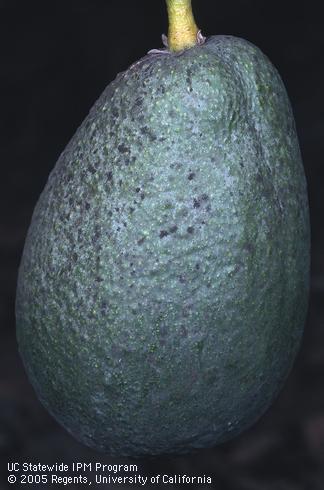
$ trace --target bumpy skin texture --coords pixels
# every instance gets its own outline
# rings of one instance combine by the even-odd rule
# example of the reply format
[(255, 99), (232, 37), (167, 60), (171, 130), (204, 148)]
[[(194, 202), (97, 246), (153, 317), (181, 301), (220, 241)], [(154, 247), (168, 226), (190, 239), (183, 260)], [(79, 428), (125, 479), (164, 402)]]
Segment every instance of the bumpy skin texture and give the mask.
[(137, 456), (185, 452), (223, 442), (252, 424), (269, 406), (287, 376), (299, 346), (307, 308), (309, 268), (309, 222), (306, 184), (291, 108), (279, 74), (260, 50), (246, 41), (228, 36), (210, 37), (205, 44), (176, 55), (150, 54), (135, 64), (108, 86), (57, 162), (36, 207), (26, 242), (20, 270), (17, 299), (17, 333), (20, 351), (29, 376), (41, 401), (63, 426), (85, 444), (114, 455)]

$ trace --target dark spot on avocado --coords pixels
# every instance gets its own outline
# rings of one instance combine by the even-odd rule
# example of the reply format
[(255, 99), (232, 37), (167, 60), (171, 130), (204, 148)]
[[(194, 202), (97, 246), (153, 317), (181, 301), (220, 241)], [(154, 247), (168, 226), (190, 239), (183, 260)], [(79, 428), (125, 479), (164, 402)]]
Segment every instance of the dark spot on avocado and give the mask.
[(139, 188), (141, 187), (137, 187), (135, 190), (136, 193), (139, 193), (141, 189)]
[(146, 135), (152, 141), (156, 141), (157, 139), (157, 138), (152, 131), (148, 126), (144, 126), (140, 129), (142, 133), (142, 134)]
[(137, 243), (140, 245), (143, 244), (146, 238), (145, 237), (141, 237), (143, 238), (139, 239)]
[(114, 118), (117, 118), (119, 115), (119, 113), (116, 107), (114, 105), (111, 110), (111, 112)]
[(101, 308), (104, 312), (105, 311), (108, 309), (108, 305), (106, 301), (103, 301), (101, 304)]
[(133, 213), (135, 210), (135, 208), (131, 207), (129, 209), (130, 213)]
[(136, 107), (141, 107), (143, 104), (143, 99), (141, 98), (137, 98), (134, 105), (138, 106)]
[(76, 262), (78, 258), (78, 255), (75, 251), (72, 255), (72, 258), (74, 262)]
[(196, 173), (193, 172), (189, 173), (188, 178), (188, 180), (193, 180), (195, 176), (195, 174)]
[(66, 176), (65, 181), (68, 182), (72, 180), (73, 176), (74, 175), (70, 172), (68, 172), (68, 174)]
[(94, 166), (90, 165), (89, 166), (88, 168), (91, 174), (95, 174), (96, 172), (96, 170)]
[(191, 75), (192, 75), (192, 73), (190, 69), (191, 68), (187, 68), (187, 73), (186, 82), (188, 86), (190, 92), (192, 92), (193, 91)]
[(241, 264), (236, 264), (236, 265), (233, 272), (234, 274), (238, 273), (241, 269)]
[(195, 208), (199, 208), (200, 206), (200, 201), (198, 199), (194, 198), (193, 203), (193, 207)]
[(161, 230), (159, 235), (161, 239), (169, 235), (168, 231), (164, 230)]
[(145, 196), (145, 193), (141, 193), (140, 196), (141, 200), (144, 200)]
[(163, 207), (164, 205), (164, 209), (172, 209), (173, 207), (173, 205), (171, 201), (165, 201)]
[(186, 280), (184, 275), (180, 275), (179, 278), (179, 282), (181, 283), (185, 283), (186, 281)]
[(170, 227), (169, 232), (171, 233), (175, 233), (178, 229), (179, 228), (175, 225), (171, 226), (173, 227)]
[(257, 173), (257, 174), (255, 178), (256, 182), (260, 183), (264, 182), (264, 181), (263, 177), (261, 173)]
[(182, 315), (184, 318), (188, 318), (189, 317), (193, 307), (192, 303), (188, 303), (190, 304), (184, 304), (182, 311)]
[(124, 144), (123, 142), (122, 144), (118, 145), (118, 151), (123, 154), (129, 152), (129, 148), (125, 145)]
[(254, 244), (250, 242), (246, 242), (243, 246), (242, 248), (250, 254), (253, 254), (255, 251), (255, 246)]
[(85, 204), (85, 209), (88, 210), (89, 210), (91, 206), (89, 202), (86, 201)]
[(95, 225), (94, 230), (94, 236), (96, 239), (100, 238), (101, 234), (100, 226), (99, 225)]
[(194, 227), (190, 226), (187, 228), (187, 232), (190, 234), (193, 234), (194, 230)]
[(194, 208), (199, 208), (203, 202), (207, 201), (209, 198), (210, 197), (206, 194), (202, 194), (202, 195), (196, 198), (194, 198), (193, 203)]
[(197, 263), (195, 265), (196, 270), (199, 270), (200, 269), (200, 265), (201, 264)]
[(113, 179), (113, 175), (112, 171), (109, 171), (107, 174), (107, 179), (108, 181), (112, 181)]

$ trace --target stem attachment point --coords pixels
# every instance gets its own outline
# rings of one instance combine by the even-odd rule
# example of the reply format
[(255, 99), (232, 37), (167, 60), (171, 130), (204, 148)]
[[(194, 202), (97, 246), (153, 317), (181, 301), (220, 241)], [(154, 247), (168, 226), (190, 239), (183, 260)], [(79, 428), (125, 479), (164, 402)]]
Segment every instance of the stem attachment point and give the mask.
[(173, 52), (179, 52), (194, 46), (197, 44), (202, 44), (205, 39), (201, 34), (196, 24), (193, 14), (191, 0), (166, 0), (169, 20), (168, 45), (169, 50)]

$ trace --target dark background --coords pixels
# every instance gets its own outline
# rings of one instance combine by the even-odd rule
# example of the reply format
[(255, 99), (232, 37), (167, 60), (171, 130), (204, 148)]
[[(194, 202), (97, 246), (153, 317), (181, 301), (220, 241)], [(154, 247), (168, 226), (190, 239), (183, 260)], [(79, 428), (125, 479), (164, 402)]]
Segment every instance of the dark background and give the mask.
[[(160, 35), (168, 30), (164, 0), (54, 0), (31, 1), (0, 0), (1, 100), (0, 132), (2, 217), (0, 227), (1, 270), (0, 285), (1, 294), (0, 311), (1, 340), (0, 347), (0, 488), (6, 488), (7, 462), (19, 460), (47, 463), (53, 461), (70, 463), (80, 461), (130, 462), (100, 455), (75, 442), (47, 413), (39, 403), (27, 379), (17, 352), (15, 339), (14, 304), (17, 270), (26, 233), (36, 201), (59, 155), (104, 88), (117, 74), (152, 48), (161, 47)], [(303, 344), (296, 363), (282, 393), (267, 413), (255, 426), (230, 443), (187, 457), (139, 461), (141, 474), (205, 474), (213, 477), (213, 487), (219, 490), (324, 490), (324, 266), (323, 199), (324, 110), (323, 97), (323, 18), (319, 2), (264, 2), (249, 0), (193, 0), (198, 24), (205, 35), (228, 34), (244, 37), (260, 47), (278, 68), (288, 90), (295, 115), (308, 183), (312, 226), (312, 269), (310, 306)]]

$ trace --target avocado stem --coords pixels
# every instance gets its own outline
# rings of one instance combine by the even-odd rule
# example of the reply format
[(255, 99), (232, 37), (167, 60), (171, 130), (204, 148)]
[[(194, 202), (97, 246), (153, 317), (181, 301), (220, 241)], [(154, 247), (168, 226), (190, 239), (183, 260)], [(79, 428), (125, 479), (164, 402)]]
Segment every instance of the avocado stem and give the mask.
[(191, 47), (199, 43), (199, 30), (196, 24), (193, 14), (191, 0), (166, 0), (169, 20), (168, 45), (169, 50), (173, 52), (178, 52)]

